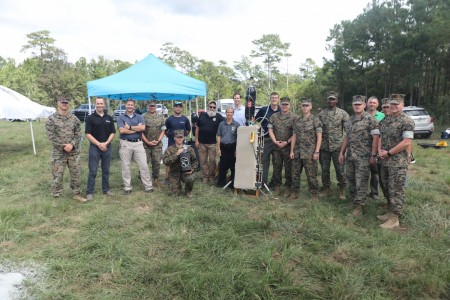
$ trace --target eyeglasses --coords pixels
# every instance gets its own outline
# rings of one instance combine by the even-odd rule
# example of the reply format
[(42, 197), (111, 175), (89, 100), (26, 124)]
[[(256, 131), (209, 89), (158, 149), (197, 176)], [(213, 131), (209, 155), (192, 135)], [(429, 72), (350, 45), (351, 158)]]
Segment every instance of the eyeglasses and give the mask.
[(217, 107), (215, 106), (209, 106), (209, 108), (214, 109)]

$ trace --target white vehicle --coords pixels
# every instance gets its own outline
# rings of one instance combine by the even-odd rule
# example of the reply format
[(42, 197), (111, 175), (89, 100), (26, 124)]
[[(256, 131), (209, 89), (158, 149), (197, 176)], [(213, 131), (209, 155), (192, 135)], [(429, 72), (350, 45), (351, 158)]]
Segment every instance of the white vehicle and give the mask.
[(168, 117), (168, 109), (162, 104), (156, 104), (156, 110), (157, 114), (161, 114), (165, 117)]
[(220, 100), (216, 100), (217, 106), (217, 112), (219, 112), (222, 116), (226, 117), (225, 112), (227, 107), (231, 107), (230, 106), (234, 108), (234, 100), (232, 99), (218, 99)]

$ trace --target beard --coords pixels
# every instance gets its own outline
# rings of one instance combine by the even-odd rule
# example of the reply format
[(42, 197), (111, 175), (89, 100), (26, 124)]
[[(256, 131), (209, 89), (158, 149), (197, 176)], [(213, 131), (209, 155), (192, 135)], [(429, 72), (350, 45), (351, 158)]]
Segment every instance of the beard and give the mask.
[(209, 110), (208, 109), (207, 114), (209, 117), (213, 117), (216, 116), (217, 113), (215, 111)]

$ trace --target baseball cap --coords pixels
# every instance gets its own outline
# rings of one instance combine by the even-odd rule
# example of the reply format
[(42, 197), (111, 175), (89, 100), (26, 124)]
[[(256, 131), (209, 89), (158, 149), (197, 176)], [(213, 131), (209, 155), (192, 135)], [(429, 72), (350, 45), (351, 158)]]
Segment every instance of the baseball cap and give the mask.
[(174, 104), (174, 106), (183, 106), (183, 103), (180, 101), (175, 101)]
[(174, 137), (184, 137), (184, 131), (182, 130), (174, 130)]
[(327, 93), (327, 99), (338, 99), (339, 93), (334, 91), (331, 91)]

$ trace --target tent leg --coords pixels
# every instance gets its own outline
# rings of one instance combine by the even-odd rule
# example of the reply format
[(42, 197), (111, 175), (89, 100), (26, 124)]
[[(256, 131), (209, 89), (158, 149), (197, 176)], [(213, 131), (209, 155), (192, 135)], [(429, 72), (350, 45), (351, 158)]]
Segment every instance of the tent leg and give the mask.
[(32, 140), (33, 149), (35, 156), (36, 154), (36, 152), (35, 143), (33, 129), (31, 120), (29, 120), (30, 127)]

